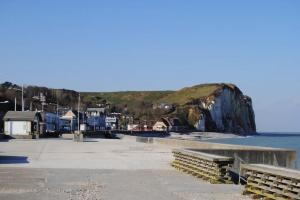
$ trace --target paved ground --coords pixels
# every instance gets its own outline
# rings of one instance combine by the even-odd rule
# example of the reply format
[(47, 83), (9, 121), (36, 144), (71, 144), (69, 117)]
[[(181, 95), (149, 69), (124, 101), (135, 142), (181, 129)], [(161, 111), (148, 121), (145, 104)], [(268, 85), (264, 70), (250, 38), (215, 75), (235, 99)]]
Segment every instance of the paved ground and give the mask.
[(247, 199), (240, 195), (243, 188), (233, 185), (212, 185), (188, 175), (183, 174), (170, 167), (170, 163), (172, 159), (171, 151), (168, 147), (149, 144), (138, 143), (131, 140), (106, 140), (102, 139), (81, 143), (75, 143), (70, 140), (44, 139), (42, 140), (12, 140), (8, 142), (0, 142), (0, 199), (5, 199), (9, 200), (20, 199), (36, 200), (44, 199), (63, 200), (68, 199), (79, 200), (94, 200), (98, 199), (109, 200), (116, 200), (123, 199), (133, 200), (137, 199), (150, 200), (154, 199), (167, 200), (193, 200), (202, 199), (206, 200), (215, 199)]
[(19, 167), (48, 168), (101, 169), (127, 169), (131, 170), (138, 169), (170, 169), (169, 163), (172, 158), (171, 155), (171, 150), (160, 146), (148, 144), (138, 143), (132, 140), (125, 140), (91, 139), (88, 141), (81, 143), (76, 143), (71, 140), (47, 139), (42, 139), (40, 140), (11, 140), (8, 143), (4, 142), (0, 142), (0, 162), (1, 166)]

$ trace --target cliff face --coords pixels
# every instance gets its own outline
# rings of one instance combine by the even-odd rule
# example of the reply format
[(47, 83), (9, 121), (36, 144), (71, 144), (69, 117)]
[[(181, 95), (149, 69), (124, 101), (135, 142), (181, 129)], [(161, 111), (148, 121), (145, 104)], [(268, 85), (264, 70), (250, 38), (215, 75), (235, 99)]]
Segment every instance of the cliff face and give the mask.
[(206, 131), (227, 132), (243, 134), (256, 133), (255, 117), (252, 105), (252, 101), (250, 97), (244, 95), (236, 86), (228, 84), (222, 84), (220, 88), (211, 95), (207, 97), (200, 100), (198, 106), (194, 107), (190, 112), (189, 116), (191, 116), (191, 112), (199, 113), (198, 119), (194, 125), (197, 130), (202, 131)]

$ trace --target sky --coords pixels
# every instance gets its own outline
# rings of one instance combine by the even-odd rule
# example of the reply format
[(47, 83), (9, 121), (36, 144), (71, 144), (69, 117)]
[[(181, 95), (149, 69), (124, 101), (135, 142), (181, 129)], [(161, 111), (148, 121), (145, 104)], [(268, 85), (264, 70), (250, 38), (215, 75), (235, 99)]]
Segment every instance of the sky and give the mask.
[(300, 132), (300, 12), (300, 1), (296, 0), (191, 0), (187, 1), (181, 0), (84, 0), (53, 0), (49, 1), (17, 0), (0, 0), (0, 82), (8, 81), (20, 84), (35, 85), (84, 91), (172, 90), (203, 83), (224, 82), (236, 84), (244, 93), (252, 97), (255, 111), (258, 131)]

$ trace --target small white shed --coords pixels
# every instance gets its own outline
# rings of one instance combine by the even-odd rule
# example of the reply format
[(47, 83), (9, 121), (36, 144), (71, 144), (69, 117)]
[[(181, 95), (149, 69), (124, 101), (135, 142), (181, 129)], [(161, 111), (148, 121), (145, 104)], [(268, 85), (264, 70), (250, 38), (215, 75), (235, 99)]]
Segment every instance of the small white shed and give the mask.
[(4, 134), (6, 135), (15, 136), (13, 135), (19, 136), (17, 135), (24, 136), (39, 134), (40, 129), (39, 125), (41, 121), (41, 117), (40, 113), (36, 112), (26, 111), (27, 112), (15, 111), (8, 111), (4, 117), (3, 119), (4, 121)]

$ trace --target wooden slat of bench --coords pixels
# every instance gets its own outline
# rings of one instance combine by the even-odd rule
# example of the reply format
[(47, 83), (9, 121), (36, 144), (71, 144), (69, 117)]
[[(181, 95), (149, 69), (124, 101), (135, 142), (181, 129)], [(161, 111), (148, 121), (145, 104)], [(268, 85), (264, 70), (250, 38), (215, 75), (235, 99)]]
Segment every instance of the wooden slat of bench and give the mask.
[(218, 164), (211, 161), (203, 160), (204, 159), (195, 158), (191, 156), (185, 155), (176, 155), (175, 158), (181, 158), (192, 161), (196, 163), (201, 163), (209, 165), (216, 167), (220, 166)]
[(209, 168), (209, 169), (217, 171), (226, 170), (226, 168), (224, 167), (220, 168), (220, 167), (211, 166), (211, 165), (198, 162), (197, 163), (190, 160), (179, 158), (174, 159), (176, 160), (180, 160), (178, 161), (186, 162), (192, 164), (196, 166), (200, 166), (202, 167)]
[(206, 173), (201, 172), (193, 170), (185, 166), (180, 165), (176, 163), (173, 163), (172, 165), (180, 169), (183, 169), (187, 171), (187, 172), (191, 172), (195, 174), (201, 176), (199, 177), (204, 177), (210, 180), (219, 181), (220, 181), (222, 180), (217, 177), (213, 176), (212, 176)]
[(219, 179), (218, 177), (210, 176), (209, 176), (205, 173), (203, 173), (195, 171), (192, 170), (181, 166), (176, 166), (176, 164), (173, 164), (174, 167), (188, 174), (190, 174), (198, 178), (200, 178), (204, 180), (208, 181), (212, 184), (232, 184), (232, 181), (228, 179)]
[(300, 193), (300, 189), (296, 187), (293, 187), (289, 185), (279, 182), (275, 182), (268, 180), (263, 180), (259, 178), (253, 177), (249, 177), (248, 180), (252, 181), (256, 181), (258, 183), (267, 184), (271, 186), (280, 188), (284, 190), (288, 190), (292, 192), (299, 193)]
[(248, 192), (261, 196), (262, 198), (260, 199), (264, 199), (263, 197), (268, 198), (266, 199), (281, 200), (287, 200), (287, 198), (281, 196), (273, 193), (271, 193), (267, 191), (265, 191), (261, 189), (250, 186), (246, 186), (245, 190)]
[(257, 164), (251, 164), (247, 165), (243, 164), (242, 167), (243, 169), (248, 170), (263, 172), (263, 173), (270, 174), (276, 176), (281, 176), (288, 179), (299, 180), (300, 180), (300, 171), (291, 169), (284, 168), (267, 165)]
[(270, 192), (270, 193), (277, 194), (284, 197), (289, 198), (291, 198), (296, 200), (300, 200), (300, 196), (290, 193), (285, 193), (283, 190), (272, 188), (268, 186), (257, 184), (250, 182), (247, 183), (248, 186), (252, 186), (259, 189)]
[(232, 162), (235, 160), (233, 158), (229, 157), (222, 156), (211, 154), (199, 152), (188, 150), (183, 150), (177, 149), (172, 151), (175, 153), (178, 153), (185, 154), (201, 158), (207, 160), (215, 162), (229, 161)]
[(187, 163), (177, 162), (175, 160), (175, 164), (176, 162), (177, 164), (189, 167), (193, 169), (199, 170), (204, 172), (208, 174), (215, 175), (213, 176), (218, 176), (222, 177), (220, 176), (225, 176), (226, 174), (225, 172), (221, 173), (223, 172), (219, 172), (207, 169), (207, 168), (198, 167), (193, 165), (191, 165)]
[(200, 162), (213, 165), (214, 166), (219, 166), (219, 164), (215, 162), (207, 160), (201, 158), (186, 154), (176, 154), (173, 156), (178, 157), (194, 160), (196, 162)]
[(252, 176), (257, 177), (264, 180), (267, 180), (275, 182), (280, 182), (284, 184), (290, 185), (297, 188), (300, 188), (299, 181), (290, 179), (290, 178), (281, 177), (277, 175), (273, 175), (269, 173), (260, 172), (251, 170), (251, 171), (246, 170), (246, 176)]

